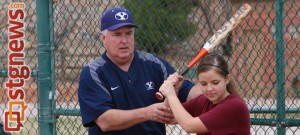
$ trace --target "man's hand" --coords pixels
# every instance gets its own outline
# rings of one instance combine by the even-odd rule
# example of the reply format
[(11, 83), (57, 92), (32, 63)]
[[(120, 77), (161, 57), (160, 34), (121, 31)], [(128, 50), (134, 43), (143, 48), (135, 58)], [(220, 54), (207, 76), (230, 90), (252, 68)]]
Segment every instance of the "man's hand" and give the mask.
[(160, 103), (155, 103), (157, 104), (153, 104), (147, 107), (146, 115), (147, 119), (154, 121), (168, 124), (173, 121), (173, 117), (174, 118), (170, 108), (165, 105), (166, 104)]
[(102, 131), (108, 131), (121, 130), (126, 129), (142, 122), (149, 121), (154, 121), (163, 123), (168, 124), (172, 122), (174, 117), (172, 113), (170, 108), (165, 105), (164, 103), (157, 103), (149, 106), (137, 109), (129, 110), (124, 110), (112, 109), (108, 110), (105, 112), (95, 120), (95, 123), (100, 127)]

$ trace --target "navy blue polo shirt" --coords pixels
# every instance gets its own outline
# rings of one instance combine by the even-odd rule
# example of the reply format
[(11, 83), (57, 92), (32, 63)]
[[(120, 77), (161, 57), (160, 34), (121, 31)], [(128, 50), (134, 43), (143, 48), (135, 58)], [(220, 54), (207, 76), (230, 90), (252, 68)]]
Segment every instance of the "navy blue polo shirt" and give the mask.
[[(96, 125), (94, 121), (107, 110), (112, 109), (130, 110), (145, 107), (155, 103), (162, 102), (155, 98), (155, 93), (159, 90), (160, 86), (169, 75), (175, 72), (175, 69), (166, 61), (149, 53), (134, 50), (134, 58), (127, 73), (118, 67), (107, 57), (106, 53), (84, 67), (81, 73), (80, 78), (78, 92), (79, 101), (83, 124), (85, 127), (89, 127), (89, 134), (93, 135), (161, 135), (166, 134), (165, 127), (163, 123), (148, 121), (135, 125), (127, 129), (118, 131), (104, 132)], [(195, 85), (189, 81), (185, 81), (182, 86), (179, 93), (179, 98), (182, 102), (186, 99), (190, 89)]]

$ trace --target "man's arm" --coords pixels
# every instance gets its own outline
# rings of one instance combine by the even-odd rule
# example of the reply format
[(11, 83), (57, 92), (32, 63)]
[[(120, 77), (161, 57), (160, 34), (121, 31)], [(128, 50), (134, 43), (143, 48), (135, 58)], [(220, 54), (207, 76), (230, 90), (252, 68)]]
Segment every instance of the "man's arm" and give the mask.
[(186, 101), (188, 101), (192, 99), (197, 97), (202, 94), (202, 93), (199, 87), (198, 83), (192, 87), (189, 93)]
[(138, 109), (130, 110), (123, 110), (111, 109), (107, 111), (100, 116), (95, 120), (95, 123), (100, 127), (102, 131), (105, 131), (120, 130), (128, 128), (142, 122), (150, 120), (165, 123), (169, 123), (173, 118), (170, 108), (166, 107), (163, 103), (158, 103), (147, 107)]

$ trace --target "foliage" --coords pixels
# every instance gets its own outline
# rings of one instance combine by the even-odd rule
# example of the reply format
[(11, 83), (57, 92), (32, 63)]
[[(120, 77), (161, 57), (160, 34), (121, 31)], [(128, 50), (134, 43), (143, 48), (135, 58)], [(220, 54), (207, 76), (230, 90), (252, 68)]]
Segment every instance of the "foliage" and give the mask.
[(185, 0), (131, 0), (125, 0), (124, 7), (125, 7), (131, 10), (134, 16), (135, 22), (139, 27), (136, 31), (136, 47), (139, 49), (145, 50), (149, 52), (157, 52), (162, 50), (165, 51), (168, 45), (176, 42), (180, 42), (185, 40), (191, 35), (195, 33), (196, 29), (196, 25), (191, 22), (188, 17), (194, 4), (190, 2), (186, 2)]

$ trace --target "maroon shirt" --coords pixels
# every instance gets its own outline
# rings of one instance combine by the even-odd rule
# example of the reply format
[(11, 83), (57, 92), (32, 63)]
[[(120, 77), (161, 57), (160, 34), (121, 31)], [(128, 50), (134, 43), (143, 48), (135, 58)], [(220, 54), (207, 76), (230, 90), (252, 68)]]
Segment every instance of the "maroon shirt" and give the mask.
[(250, 135), (250, 115), (247, 106), (244, 101), (243, 99), (236, 95), (230, 94), (232, 95), (227, 96), (224, 100), (217, 104), (212, 104), (212, 102), (207, 99), (204, 95), (200, 95), (200, 96), (189, 101), (184, 103), (183, 105), (186, 110), (194, 117), (199, 117), (209, 131), (211, 133), (206, 133), (202, 134), (198, 133), (197, 135)]

